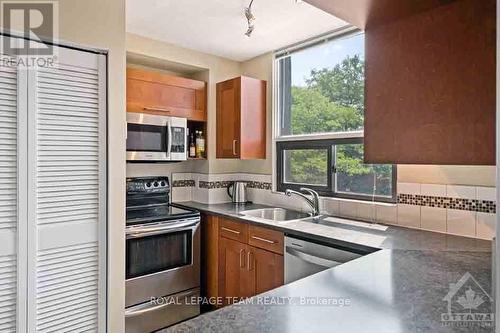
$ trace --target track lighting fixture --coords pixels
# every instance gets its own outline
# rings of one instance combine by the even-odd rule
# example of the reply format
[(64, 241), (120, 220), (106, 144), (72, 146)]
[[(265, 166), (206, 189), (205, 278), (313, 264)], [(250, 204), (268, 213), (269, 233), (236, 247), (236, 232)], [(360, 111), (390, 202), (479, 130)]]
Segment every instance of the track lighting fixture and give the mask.
[(251, 6), (252, 6), (254, 0), (251, 0), (248, 7), (246, 7), (244, 13), (247, 20), (248, 27), (246, 33), (245, 31), (245, 36), (250, 37), (254, 29), (254, 26), (253, 21), (255, 20), (255, 16), (253, 15)]

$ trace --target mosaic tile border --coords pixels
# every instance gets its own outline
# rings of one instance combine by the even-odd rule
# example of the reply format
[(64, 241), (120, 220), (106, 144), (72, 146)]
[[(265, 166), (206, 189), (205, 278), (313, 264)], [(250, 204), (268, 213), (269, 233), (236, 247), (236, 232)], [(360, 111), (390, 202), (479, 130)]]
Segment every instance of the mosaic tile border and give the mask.
[(196, 184), (195, 180), (191, 180), (187, 179), (185, 180), (174, 180), (172, 184), (172, 186), (176, 188), (183, 187), (195, 187), (196, 185)]
[[(199, 188), (210, 189), (214, 189), (227, 188), (231, 183), (232, 185), (233, 181), (199, 181)], [(250, 181), (244, 181), (248, 184), (247, 187), (250, 188), (267, 190), (271, 190), (272, 186), (272, 184), (268, 182)]]
[(226, 188), (232, 183), (234, 183), (231, 181), (199, 181), (198, 187), (200, 188), (209, 189), (213, 189)]
[(483, 200), (460, 198), (452, 198), (446, 197), (411, 194), (398, 194), (398, 203), (401, 204), (414, 205), (430, 207), (444, 208), (477, 212), (490, 213), (496, 213), (496, 201)]

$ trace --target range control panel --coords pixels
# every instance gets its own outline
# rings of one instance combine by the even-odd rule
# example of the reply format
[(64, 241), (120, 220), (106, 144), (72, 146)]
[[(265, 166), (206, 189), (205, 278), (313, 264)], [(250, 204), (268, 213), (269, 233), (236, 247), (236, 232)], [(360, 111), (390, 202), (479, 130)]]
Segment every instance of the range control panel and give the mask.
[(169, 186), (169, 181), (168, 177), (143, 177), (139, 178), (127, 178), (127, 193), (152, 193), (165, 192), (169, 192), (170, 187)]

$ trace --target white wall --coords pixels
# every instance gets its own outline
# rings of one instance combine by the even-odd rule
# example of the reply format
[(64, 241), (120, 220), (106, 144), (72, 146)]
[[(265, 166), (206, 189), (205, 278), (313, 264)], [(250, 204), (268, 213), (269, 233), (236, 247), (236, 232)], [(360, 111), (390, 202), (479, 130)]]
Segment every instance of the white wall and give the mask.
[(108, 205), (108, 332), (124, 332), (125, 268), (124, 264), (125, 258), (124, 229), (125, 225), (125, 135), (126, 131), (125, 104), (125, 0), (64, 0), (59, 2), (59, 36), (64, 41), (109, 50), (108, 61)]

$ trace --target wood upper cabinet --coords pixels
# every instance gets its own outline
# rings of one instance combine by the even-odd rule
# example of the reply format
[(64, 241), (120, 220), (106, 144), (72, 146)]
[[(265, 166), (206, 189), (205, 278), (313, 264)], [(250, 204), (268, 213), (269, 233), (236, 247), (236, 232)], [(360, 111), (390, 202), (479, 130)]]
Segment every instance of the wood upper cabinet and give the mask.
[(468, 165), (495, 165), (496, 59), (496, 8), (494, 0), (459, 0), (397, 21), (366, 30), (366, 47), (365, 154), (365, 162), (372, 163)]
[(256, 159), (266, 159), (266, 81), (243, 76), (222, 82), (217, 84), (217, 117), (216, 154), (217, 158)]
[(305, 0), (310, 3), (343, 19), (365, 30), (365, 105), (364, 154), (366, 163), (472, 165), (495, 165), (496, 101), (496, 0), (432, 0), (412, 1), (390, 0)]
[(167, 75), (160, 72), (151, 71), (137, 68), (127, 68), (127, 112), (132, 112), (147, 113), (183, 117), (196, 121), (207, 121), (206, 103), (207, 95), (205, 82), (179, 77)]

